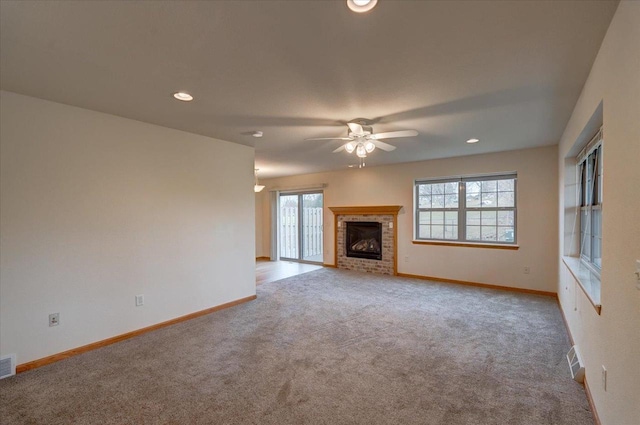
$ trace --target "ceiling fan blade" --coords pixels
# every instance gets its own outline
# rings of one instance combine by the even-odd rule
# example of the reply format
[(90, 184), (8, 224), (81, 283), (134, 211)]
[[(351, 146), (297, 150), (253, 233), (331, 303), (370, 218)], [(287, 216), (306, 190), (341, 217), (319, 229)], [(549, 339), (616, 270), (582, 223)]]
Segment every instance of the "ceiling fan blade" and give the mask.
[(388, 152), (392, 151), (396, 149), (396, 147), (387, 143), (377, 140), (373, 139), (369, 139), (376, 147), (380, 149)]
[(333, 153), (337, 153), (342, 151), (345, 150), (345, 145), (343, 145), (339, 147), (332, 152)]
[(370, 139), (378, 140), (382, 139), (393, 138), (410, 137), (417, 136), (418, 132), (415, 130), (403, 130), (401, 131), (396, 131), (388, 132), (373, 134), (368, 137)]
[(352, 134), (357, 135), (364, 135), (364, 131), (361, 125), (356, 123), (347, 123), (348, 126), (351, 131)]
[(331, 140), (351, 141), (353, 140), (352, 138), (342, 137), (335, 137), (331, 138), (308, 138), (303, 140), (308, 141), (312, 141)]

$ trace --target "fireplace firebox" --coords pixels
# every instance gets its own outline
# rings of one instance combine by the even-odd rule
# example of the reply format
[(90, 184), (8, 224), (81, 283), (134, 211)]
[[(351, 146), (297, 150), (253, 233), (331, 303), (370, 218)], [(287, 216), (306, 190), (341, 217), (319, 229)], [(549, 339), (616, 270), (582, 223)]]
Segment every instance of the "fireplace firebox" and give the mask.
[(382, 260), (382, 223), (376, 222), (356, 222), (346, 221), (346, 236), (345, 241), (346, 245), (345, 249), (347, 257), (352, 257), (378, 260)]

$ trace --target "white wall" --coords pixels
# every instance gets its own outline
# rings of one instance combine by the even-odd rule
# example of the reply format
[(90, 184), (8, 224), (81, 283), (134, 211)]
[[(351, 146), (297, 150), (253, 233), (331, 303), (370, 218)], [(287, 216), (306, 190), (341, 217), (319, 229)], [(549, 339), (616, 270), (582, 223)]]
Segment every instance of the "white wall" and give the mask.
[[(640, 258), (640, 1), (626, 1), (620, 3), (583, 90), (559, 145), (560, 205), (560, 235), (571, 233), (571, 229), (565, 229), (565, 208), (571, 209), (573, 192), (564, 189), (564, 182), (571, 183), (573, 177), (565, 174), (565, 157), (574, 155), (582, 132), (601, 102), (603, 106), (604, 147), (603, 152), (604, 175), (603, 182), (603, 253), (601, 283), (602, 315), (598, 315), (562, 263), (560, 267), (559, 298), (575, 342), (580, 348), (586, 367), (586, 375), (600, 419), (604, 425), (637, 425), (640, 421), (640, 291), (635, 288), (635, 260)], [(606, 392), (601, 385), (601, 365), (607, 367), (608, 375)], [(559, 237), (560, 252), (568, 252), (566, 245), (571, 238)]]
[[(339, 206), (400, 205), (404, 207), (398, 218), (398, 272), (402, 273), (553, 292), (557, 285), (557, 147), (553, 146), (541, 148), (401, 164), (281, 178), (261, 181), (268, 189), (326, 183), (325, 196), (324, 242), (325, 248), (324, 263), (334, 264), (334, 239), (333, 216), (328, 207)], [(516, 251), (494, 249), (424, 245), (413, 244), (413, 184), (415, 179), (423, 178), (500, 172), (518, 171), (518, 242), (520, 249)], [(269, 197), (264, 197), (262, 210), (264, 214), (261, 245), (264, 253), (269, 253), (269, 209), (265, 207)], [(531, 274), (522, 273), (525, 266), (531, 267)]]
[[(122, 118), (1, 91), (0, 127), (1, 185), (0, 236), (0, 353), (16, 353), (19, 364), (255, 294), (253, 156), (252, 148)], [(60, 326), (48, 328), (48, 313), (60, 312)], [(145, 306), (135, 308), (134, 295), (145, 294)]]

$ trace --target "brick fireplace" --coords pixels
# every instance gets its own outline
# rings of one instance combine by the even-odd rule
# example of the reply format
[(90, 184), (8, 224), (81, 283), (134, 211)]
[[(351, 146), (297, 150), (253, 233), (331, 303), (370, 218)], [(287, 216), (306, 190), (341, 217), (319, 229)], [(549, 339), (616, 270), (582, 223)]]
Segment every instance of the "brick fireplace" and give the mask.
[[(402, 206), (393, 205), (391, 206), (366, 206), (344, 207), (328, 207), (334, 214), (334, 264), (338, 268), (391, 275), (397, 275), (397, 216)], [(379, 255), (358, 255), (366, 251), (371, 252), (375, 251), (377, 242), (381, 244)], [(347, 232), (347, 222), (350, 228), (360, 228), (360, 234), (357, 230), (355, 235), (363, 235), (359, 237), (354, 236), (354, 231), (350, 230), (350, 237)], [(373, 228), (380, 228), (381, 232), (380, 237), (374, 232)]]

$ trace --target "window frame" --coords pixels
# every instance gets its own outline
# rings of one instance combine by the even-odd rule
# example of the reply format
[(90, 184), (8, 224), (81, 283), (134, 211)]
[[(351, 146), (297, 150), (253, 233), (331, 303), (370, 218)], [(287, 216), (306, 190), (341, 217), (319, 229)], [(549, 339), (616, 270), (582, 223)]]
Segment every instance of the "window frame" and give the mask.
[[(578, 228), (578, 250), (577, 257), (580, 261), (584, 265), (600, 279), (602, 264), (602, 227), (603, 205), (603, 180), (604, 176), (603, 155), (604, 136), (601, 128), (585, 147), (576, 157), (577, 189), (577, 205), (579, 221)], [(585, 241), (583, 227), (583, 218), (586, 214), (588, 223), (589, 249), (588, 255), (583, 252)], [(596, 264), (594, 255), (595, 247), (594, 240), (599, 238), (600, 264)], [(594, 220), (594, 211), (599, 211), (599, 221)], [(590, 180), (589, 171), (590, 165), (593, 171)], [(584, 186), (592, 181), (591, 189)], [(590, 163), (592, 156), (594, 161)], [(595, 231), (597, 226), (597, 234)]]
[[(507, 247), (517, 247), (518, 240), (517, 219), (517, 171), (492, 174), (487, 174), (418, 179), (414, 180), (414, 216), (413, 237), (415, 243), (430, 243), (482, 245), (486, 246), (497, 245)], [(499, 241), (497, 235), (495, 241), (468, 239), (467, 232), (467, 212), (481, 212), (484, 211), (495, 211), (497, 216), (498, 211), (513, 211), (513, 241)], [(495, 180), (513, 180), (513, 192), (514, 200), (513, 207), (498, 207), (496, 198), (496, 206), (489, 208), (480, 206), (467, 208), (466, 183), (471, 182), (493, 181)], [(420, 213), (433, 211), (456, 212), (457, 216), (458, 237), (454, 239), (432, 238), (420, 237)], [(420, 186), (428, 184), (441, 184), (444, 183), (458, 183), (458, 206), (454, 208), (420, 208)], [(500, 227), (496, 224), (496, 229)], [(496, 194), (500, 192), (496, 190)]]

